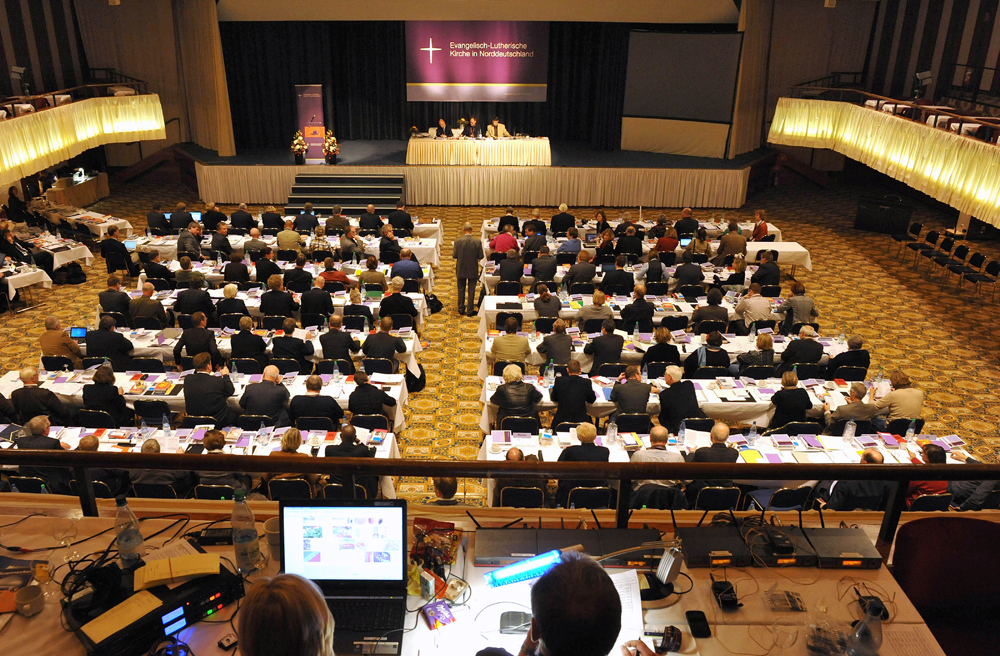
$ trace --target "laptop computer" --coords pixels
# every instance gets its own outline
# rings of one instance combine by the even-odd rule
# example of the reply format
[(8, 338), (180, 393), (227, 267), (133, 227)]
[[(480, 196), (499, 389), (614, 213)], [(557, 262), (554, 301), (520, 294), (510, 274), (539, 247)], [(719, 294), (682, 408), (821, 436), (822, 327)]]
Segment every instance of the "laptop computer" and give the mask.
[(381, 654), (399, 656), (402, 644), (407, 595), (406, 502), (402, 500), (281, 500), (280, 519), (282, 537), (281, 566), (283, 572), (297, 574), (309, 579), (319, 586), (335, 619), (334, 652), (340, 656), (351, 654)]
[(126, 240), (125, 239), (124, 244), (129, 251), (133, 251), (135, 250), (137, 245), (137, 241), (135, 240)]
[(685, 248), (691, 243), (692, 239), (692, 238), (688, 237), (684, 237), (679, 239), (679, 245), (681, 248)]
[(87, 332), (87, 327), (70, 327), (70, 337), (79, 343), (85, 341)]

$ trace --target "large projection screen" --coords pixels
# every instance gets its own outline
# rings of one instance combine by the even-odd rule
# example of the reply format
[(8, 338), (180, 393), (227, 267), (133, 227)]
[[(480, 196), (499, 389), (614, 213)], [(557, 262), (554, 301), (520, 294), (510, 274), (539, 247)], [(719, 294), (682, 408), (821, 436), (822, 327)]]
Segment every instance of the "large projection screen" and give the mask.
[(409, 21), (405, 24), (407, 101), (463, 101), (546, 102), (547, 92), (549, 23), (545, 22), (463, 21)]
[(633, 31), (630, 38), (624, 105), (624, 117), (675, 119), (727, 124), (731, 122), (742, 41), (742, 33), (662, 33)]

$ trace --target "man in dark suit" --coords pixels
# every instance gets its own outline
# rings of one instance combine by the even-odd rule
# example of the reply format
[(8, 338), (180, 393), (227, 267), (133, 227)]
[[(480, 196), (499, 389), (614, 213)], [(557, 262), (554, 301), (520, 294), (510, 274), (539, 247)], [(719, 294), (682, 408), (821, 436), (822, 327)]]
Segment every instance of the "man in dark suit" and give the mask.
[[(876, 480), (843, 480), (832, 481), (827, 484), (821, 483), (818, 488), (825, 491), (817, 493), (823, 508), (841, 511), (849, 511), (857, 509), (877, 511), (884, 510), (891, 491), (891, 482)], [(877, 449), (869, 448), (862, 451), (860, 464), (880, 464), (884, 463), (884, 457)]]
[(570, 360), (567, 366), (567, 376), (557, 376), (550, 392), (551, 401), (557, 404), (557, 408), (552, 420), (553, 429), (563, 422), (584, 422), (591, 421), (586, 405), (596, 403), (596, 396), (591, 381), (580, 376), (581, 370), (580, 362), (576, 360)]
[(540, 232), (535, 224), (531, 222), (526, 222), (524, 229), (526, 238), (521, 249), (526, 252), (532, 251), (540, 254), (541, 249), (547, 245), (546, 238)]
[[(112, 274), (107, 277), (108, 290), (99, 293), (99, 303), (103, 312), (116, 312), (128, 317), (128, 312), (130, 300), (129, 295), (121, 290), (121, 286), (119, 278), (116, 275)], [(124, 328), (128, 326), (120, 326)]]
[[(132, 484), (163, 484), (170, 485), (179, 499), (185, 498), (193, 485), (193, 475), (192, 471), (174, 470), (151, 469), (147, 470), (129, 470), (129, 479)], [(160, 444), (155, 438), (149, 438), (142, 443), (141, 452), (145, 454), (154, 453), (160, 453)]]
[(231, 426), (237, 415), (228, 407), (228, 399), (236, 392), (229, 375), (229, 369), (223, 366), (218, 376), (212, 374), (212, 356), (205, 351), (194, 356), (195, 373), (183, 378), (183, 392), (185, 400), (185, 411), (188, 415), (213, 417), (218, 427)]
[(690, 251), (684, 251), (682, 255), (682, 264), (677, 267), (672, 277), (677, 280), (676, 287), (678, 289), (683, 286), (700, 284), (704, 279), (704, 273), (701, 267), (693, 262), (693, 257)]
[(624, 235), (619, 237), (614, 251), (615, 255), (627, 255), (642, 256), (642, 240), (636, 236), (636, 231), (634, 226), (629, 226)]
[(775, 372), (776, 376), (780, 376), (786, 371), (791, 369), (795, 363), (818, 363), (823, 355), (823, 345), (815, 340), (816, 332), (811, 326), (803, 325), (799, 332), (799, 339), (791, 342), (782, 354), (782, 363), (776, 366)]
[[(596, 427), (588, 422), (580, 424), (577, 428), (577, 436), (582, 444), (567, 447), (563, 450), (558, 459), (559, 462), (608, 462), (610, 454), (609, 448), (595, 445), (596, 433)], [(576, 487), (601, 487), (609, 484), (604, 480), (592, 480), (570, 479), (568, 480), (559, 480), (556, 501), (557, 505), (567, 507), (569, 491)]]
[(554, 235), (564, 234), (572, 227), (576, 226), (575, 217), (567, 212), (568, 206), (564, 203), (559, 205), (559, 213), (554, 215), (551, 219), (550, 224), (551, 229)]
[(263, 371), (261, 382), (247, 385), (239, 402), (245, 413), (268, 416), (274, 426), (286, 426), (290, 423), (288, 413), (286, 409), (290, 398), (289, 392), (281, 383), (281, 374), (276, 366), (266, 366)]
[(318, 314), (328, 318), (333, 315), (334, 309), (331, 296), (329, 292), (324, 291), (325, 280), (321, 277), (317, 276), (314, 281), (314, 286), (308, 291), (302, 294), (300, 301), (300, 309), (303, 314)]
[[(376, 457), (376, 447), (370, 447), (358, 441), (356, 430), (354, 426), (347, 424), (340, 431), (340, 443), (327, 446), (325, 450), (326, 457), (340, 458), (344, 457), (357, 458)], [(379, 476), (355, 476), (355, 483), (365, 488), (366, 497), (373, 500), (376, 496), (379, 484)], [(347, 485), (349, 490), (351, 481), (349, 476), (340, 476), (335, 474), (330, 476), (330, 482)], [(339, 425), (339, 421), (335, 421), (335, 425)], [(295, 397), (301, 399), (307, 397)]]
[(377, 387), (370, 384), (367, 374), (359, 370), (354, 376), (356, 388), (349, 396), (348, 410), (354, 415), (379, 414), (386, 415), (383, 406), (395, 407), (396, 403), (395, 399)]
[(161, 210), (161, 203), (154, 203), (152, 207), (152, 211), (148, 212), (146, 216), (148, 227), (152, 234), (161, 236), (169, 233), (171, 229), (170, 226)]
[(625, 338), (614, 333), (616, 326), (613, 319), (606, 319), (602, 325), (602, 334), (584, 347), (584, 353), (593, 356), (593, 364), (589, 375), (594, 376), (598, 374), (601, 365), (608, 363), (615, 363), (620, 361)]
[(467, 124), (464, 126), (462, 135), (469, 138), (481, 138), (483, 135), (483, 130), (478, 124), (476, 116), (471, 116)]
[(198, 312), (203, 312), (211, 325), (216, 325), (215, 306), (209, 293), (203, 289), (204, 283), (204, 274), (196, 272), (191, 275), (190, 288), (180, 291), (177, 296), (174, 306), (174, 312), (178, 314), (188, 314), (192, 315)]
[(209, 249), (210, 253), (222, 253), (225, 257), (220, 259), (226, 259), (232, 255), (233, 251), (231, 244), (228, 237), (228, 224), (224, 223), (219, 223), (216, 229), (212, 234)]
[(179, 363), (181, 355), (186, 351), (186, 355), (194, 357), (201, 353), (209, 353), (213, 366), (220, 367), (224, 366), (224, 359), (218, 350), (216, 342), (216, 336), (214, 332), (207, 329), (207, 318), (204, 312), (199, 311), (192, 314), (193, 327), (184, 330), (173, 350), (174, 363)]
[(282, 326), (283, 336), (272, 338), (272, 357), (280, 359), (294, 359), (300, 364), (300, 373), (304, 375), (311, 373), (314, 365), (306, 357), (314, 354), (314, 347), (311, 341), (312, 333), (307, 334), (307, 340), (292, 336), (296, 329), (296, 321), (292, 318), (286, 318)]
[[(506, 478), (495, 480), (492, 505), (500, 508), (503, 495), (502, 493), (505, 488), (536, 488), (542, 491), (544, 501), (545, 496), (545, 482), (540, 479), (527, 479)], [(527, 460), (524, 455), (521, 449), (517, 447), (511, 447), (506, 454), (506, 462), (523, 462)], [(538, 462), (537, 457), (531, 456), (534, 462)]]
[(379, 317), (390, 317), (394, 314), (406, 314), (414, 318), (414, 325), (418, 312), (412, 299), (402, 293), (403, 279), (398, 277), (393, 277), (390, 282), (391, 294), (384, 297), (380, 303), (379, 312)]
[(183, 229), (186, 229), (193, 220), (191, 213), (187, 211), (186, 206), (183, 202), (179, 202), (176, 207), (175, 211), (171, 214), (170, 221), (171, 230), (176, 233)]
[[(521, 235), (527, 237), (528, 235), (528, 229), (533, 228), (536, 235), (540, 236), (544, 239), (548, 232), (546, 224), (540, 217), (540, 211), (536, 207), (532, 212), (530, 217), (521, 224)], [(537, 246), (534, 248), (527, 248), (527, 250), (540, 250)]]
[(320, 344), (323, 350), (323, 359), (333, 359), (345, 361), (346, 365), (339, 370), (345, 375), (352, 375), (355, 371), (351, 354), (361, 351), (361, 344), (352, 334), (342, 331), (343, 318), (339, 315), (331, 314), (329, 318), (329, 331), (320, 336)]
[(160, 262), (160, 254), (156, 249), (148, 251), (149, 260), (145, 263), (144, 268), (147, 279), (152, 278), (171, 280), (175, 279), (175, 274)]
[(375, 208), (373, 204), (369, 204), (366, 208), (366, 212), (360, 215), (359, 220), (359, 229), (363, 231), (368, 230), (380, 231), (384, 225), (380, 217), (375, 214)]
[(341, 234), (346, 233), (350, 225), (350, 221), (348, 217), (344, 216), (340, 205), (335, 205), (332, 209), (332, 216), (326, 220), (325, 227), (328, 234), (332, 235), (336, 233)]
[(704, 418), (705, 414), (699, 406), (694, 385), (690, 380), (683, 380), (683, 368), (672, 364), (665, 369), (664, 377), (667, 387), (659, 393), (660, 405), (659, 423), (671, 433), (676, 435), (682, 420), (689, 418)]
[(513, 249), (507, 251), (507, 257), (499, 262), (497, 267), (500, 278), (500, 281), (520, 282), (525, 267), (518, 257), (518, 252)]
[(655, 305), (644, 298), (646, 291), (646, 287), (640, 284), (634, 286), (634, 301), (630, 304), (621, 309), (621, 315), (623, 322), (623, 328), (627, 333), (631, 333), (635, 327), (637, 323), (651, 323), (655, 310)]
[(622, 293), (626, 293), (634, 288), (634, 277), (631, 272), (627, 272), (623, 269), (627, 264), (627, 258), (623, 255), (619, 255), (615, 261), (615, 270), (611, 271), (604, 275), (601, 286), (601, 290), (608, 294), (609, 287)]
[(284, 226), (284, 220), (281, 214), (279, 214), (273, 206), (268, 206), (265, 211), (261, 214), (261, 228), (266, 229), (281, 230)]
[(556, 257), (551, 255), (549, 247), (547, 245), (540, 247), (539, 255), (534, 258), (531, 263), (532, 267), (532, 276), (538, 282), (550, 282), (554, 280), (558, 267), (558, 262)]
[(513, 207), (506, 207), (506, 213), (499, 221), (497, 230), (498, 234), (503, 233), (506, 225), (514, 225), (515, 233), (519, 233), (520, 225), (519, 219), (515, 216)]
[(294, 220), (294, 229), (297, 231), (314, 231), (319, 224), (318, 220), (313, 212), (313, 207), (312, 203), (308, 202), (304, 204), (304, 208), (302, 212), (298, 214)]
[(308, 377), (305, 384), (307, 394), (294, 396), (290, 402), (288, 410), (289, 418), (293, 422), (302, 417), (327, 417), (333, 422), (334, 430), (339, 429), (341, 421), (345, 415), (337, 400), (331, 396), (321, 395), (323, 380), (318, 374)]
[(212, 231), (216, 231), (219, 225), (226, 222), (227, 218), (225, 214), (217, 210), (214, 202), (210, 202), (206, 204), (206, 210), (202, 216), (202, 222), (205, 230)]
[(573, 285), (577, 283), (591, 283), (596, 273), (596, 266), (591, 263), (591, 253), (583, 248), (579, 253), (577, 262), (571, 265), (563, 280), (564, 285), (567, 291), (571, 291)]
[(700, 226), (699, 222), (692, 217), (693, 211), (689, 208), (684, 208), (682, 211), (682, 217), (674, 224), (674, 228), (678, 235), (689, 235), (694, 236)]
[(842, 366), (862, 367), (867, 370), (870, 365), (870, 355), (868, 351), (862, 348), (863, 344), (862, 338), (856, 335), (852, 335), (847, 339), (848, 351), (842, 353), (830, 359), (827, 370), (827, 379), (832, 380), (837, 369)]
[(616, 404), (616, 414), (646, 414), (649, 401), (650, 393), (658, 394), (660, 390), (654, 383), (641, 383), (641, 369), (635, 365), (629, 365), (613, 387), (609, 399), (612, 403)]
[[(24, 429), (25, 435), (16, 439), (15, 447), (20, 450), (68, 450), (69, 446), (49, 436), (50, 420), (44, 413), (31, 418), (25, 422)], [(43, 479), (49, 492), (56, 494), (70, 494), (69, 482), (72, 478), (72, 471), (68, 468), (21, 466), (18, 474), (25, 477), (37, 477)]]
[(139, 268), (137, 264), (132, 261), (132, 254), (125, 245), (118, 240), (118, 230), (117, 226), (112, 226), (107, 229), (107, 237), (101, 243), (101, 254), (103, 258), (108, 259), (110, 254), (115, 254), (123, 264), (130, 275), (135, 276), (139, 274)]
[(155, 318), (159, 323), (161, 328), (166, 327), (168, 322), (166, 313), (161, 302), (152, 298), (155, 291), (153, 284), (149, 282), (144, 282), (142, 289), (143, 295), (130, 301), (130, 315), (133, 321), (137, 318)]
[(296, 259), (295, 267), (286, 271), (283, 278), (283, 283), (286, 289), (294, 289), (298, 286), (308, 289), (308, 286), (312, 285), (313, 279), (312, 275), (308, 272), (304, 270), (307, 260), (305, 256), (300, 254)]
[(410, 214), (406, 212), (405, 203), (401, 200), (396, 202), (396, 209), (388, 215), (387, 220), (389, 224), (393, 226), (395, 231), (405, 230), (407, 235), (412, 235), (414, 229), (414, 225)]
[(243, 253), (236, 251), (229, 258), (229, 263), (224, 266), (222, 271), (225, 282), (235, 282), (245, 284), (250, 282), (250, 276), (249, 267), (243, 262)]
[(392, 329), (392, 319), (388, 316), (382, 315), (379, 322), (379, 331), (367, 337), (362, 347), (365, 357), (387, 359), (395, 362), (395, 353), (404, 353), (406, 349), (405, 342), (397, 336), (392, 335), (388, 332)]
[[(959, 510), (981, 510), (990, 493), (1000, 489), (1000, 480), (966, 480), (961, 481), (949, 481), (947, 491), (953, 495), (953, 503), (959, 506)], [(950, 452), (953, 459), (969, 464), (981, 464), (979, 460), (955, 449)]]
[(256, 276), (257, 282), (266, 284), (269, 278), (273, 275), (281, 275), (281, 270), (275, 262), (276, 254), (270, 247), (266, 247), (262, 250), (262, 254), (255, 264)]
[(38, 370), (34, 367), (25, 367), (20, 370), (19, 375), (22, 387), (11, 392), (10, 402), (17, 417), (10, 417), (14, 421), (24, 424), (34, 417), (39, 416), (49, 416), (62, 425), (71, 425), (73, 412), (70, 407), (66, 405), (50, 390), (40, 388)]
[(760, 253), (760, 264), (758, 269), (751, 277), (751, 283), (756, 283), (762, 286), (769, 285), (780, 285), (780, 269), (777, 264), (773, 261), (773, 254), (766, 250)]
[(87, 357), (104, 357), (111, 361), (114, 371), (119, 372), (126, 371), (133, 352), (133, 344), (123, 335), (115, 330), (115, 323), (113, 317), (105, 316), (100, 319), (98, 330), (87, 332), (86, 341)]
[(233, 228), (248, 230), (257, 227), (257, 223), (253, 216), (248, 212), (246, 203), (240, 203), (238, 209), (232, 213), (230, 220)]
[[(729, 427), (724, 423), (716, 422), (711, 431), (711, 447), (701, 447), (687, 455), (687, 462), (696, 462), (733, 463), (739, 458), (739, 452), (726, 446), (730, 433)], [(689, 508), (695, 508), (698, 493), (705, 487), (711, 486), (716, 487), (729, 487), (733, 485), (732, 480), (694, 480), (687, 484), (685, 491)]]

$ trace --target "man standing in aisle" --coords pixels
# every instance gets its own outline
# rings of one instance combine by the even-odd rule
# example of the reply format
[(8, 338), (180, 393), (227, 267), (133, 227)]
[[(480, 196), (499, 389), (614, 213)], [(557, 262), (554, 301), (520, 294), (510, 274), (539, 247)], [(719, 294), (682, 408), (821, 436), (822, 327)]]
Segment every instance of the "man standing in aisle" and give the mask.
[[(456, 271), (456, 280), (458, 291), (458, 311), (460, 315), (475, 316), (475, 297), (476, 285), (480, 269), (479, 263), (484, 257), (481, 240), (472, 235), (473, 229), (471, 223), (466, 222), (463, 227), (463, 236), (454, 242), (452, 256), (455, 261)], [(468, 297), (468, 304), (466, 304), (466, 293)]]

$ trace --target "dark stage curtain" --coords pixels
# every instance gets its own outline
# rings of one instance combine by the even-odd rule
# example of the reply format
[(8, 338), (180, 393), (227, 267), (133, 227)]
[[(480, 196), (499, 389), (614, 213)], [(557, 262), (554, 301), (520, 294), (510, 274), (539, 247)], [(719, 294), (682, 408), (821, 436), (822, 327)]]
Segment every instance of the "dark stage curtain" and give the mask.
[(547, 136), (554, 140), (587, 142), (596, 149), (615, 150), (619, 148), (630, 25), (599, 23), (550, 23), (548, 97), (545, 103), (406, 103), (404, 56), (404, 24), (400, 22), (221, 22), (220, 27), (237, 149), (288, 147), (296, 128), (295, 84), (323, 84), (325, 120), (339, 140), (405, 139), (412, 124), (422, 132), (442, 118), (455, 128), (460, 117), (476, 116), (483, 127), (493, 115), (499, 115), (510, 131)]

